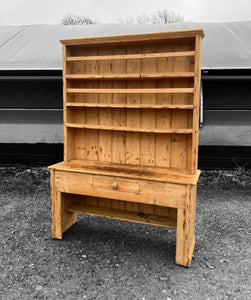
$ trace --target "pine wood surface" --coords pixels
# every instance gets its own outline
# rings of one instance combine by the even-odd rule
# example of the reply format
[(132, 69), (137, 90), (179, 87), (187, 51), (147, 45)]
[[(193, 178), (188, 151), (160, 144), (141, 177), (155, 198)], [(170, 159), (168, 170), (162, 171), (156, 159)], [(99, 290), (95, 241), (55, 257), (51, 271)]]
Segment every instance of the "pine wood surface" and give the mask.
[(187, 185), (196, 185), (200, 174), (200, 170), (197, 170), (196, 174), (192, 174), (186, 171), (182, 172), (178, 169), (174, 169), (158, 167), (140, 167), (133, 165), (122, 165), (118, 163), (112, 163), (108, 161), (100, 162), (94, 162), (86, 160), (72, 160), (68, 162), (63, 162), (53, 165), (48, 168), (51, 170), (60, 171), (64, 171), (78, 173), (84, 173), (99, 174), (119, 177), (140, 179), (141, 178), (148, 180), (175, 183)]
[(82, 61), (103, 60), (114, 60), (135, 59), (145, 59), (158, 58), (165, 57), (163, 58), (170, 57), (194, 56), (196, 51), (180, 51), (178, 52), (169, 52), (153, 53), (133, 54), (124, 54), (117, 55), (119, 54), (109, 55), (101, 55), (97, 56), (93, 55), (87, 56), (77, 56), (67, 57), (66, 61)]
[[(125, 178), (121, 178), (97, 175), (58, 171), (55, 180), (55, 188), (62, 193), (66, 193), (91, 196), (100, 198), (120, 200), (144, 204), (155, 205), (166, 207), (181, 208), (185, 208), (186, 194), (186, 186), (173, 183), (167, 183), (145, 180), (130, 180)], [(118, 188), (114, 190), (113, 188), (113, 184), (117, 184)]]
[(115, 88), (111, 89), (105, 88), (107, 89), (102, 89), (74, 88), (68, 88), (66, 93), (78, 93), (97, 94), (101, 93), (114, 94), (130, 94), (128, 93), (134, 94), (138, 93), (140, 94), (144, 94), (148, 93), (152, 94), (161, 93), (161, 94), (170, 93), (174, 94), (175, 93), (194, 93), (194, 89), (192, 88), (162, 88), (154, 89), (150, 88), (130, 89), (125, 89), (121, 88), (117, 89)]
[[(192, 121), (194, 112), (197, 108), (194, 103), (194, 94), (196, 90), (194, 78), (196, 74), (194, 67), (195, 47), (195, 38), (170, 39), (169, 43), (160, 39), (160, 42), (152, 43), (147, 42), (139, 44), (137, 39), (135, 44), (119, 44), (102, 47), (79, 45), (75, 48), (69, 48), (66, 69), (66, 105), (65, 132), (69, 132), (65, 140), (69, 139), (70, 154), (66, 161), (73, 159), (85, 159), (98, 161), (110, 156), (110, 161), (141, 166), (163, 166), (190, 170), (194, 173), (193, 167), (196, 163), (192, 161), (191, 155), (194, 146), (192, 142), (198, 133), (194, 131)], [(164, 136), (157, 136), (160, 134), (169, 134)], [(193, 160), (197, 159), (194, 155)]]
[(66, 211), (85, 214), (89, 215), (102, 217), (121, 220), (126, 221), (139, 223), (144, 224), (148, 224), (173, 228), (176, 228), (176, 218), (171, 218), (167, 216), (160, 216), (153, 214), (141, 213), (122, 210), (117, 209), (112, 209), (112, 210), (108, 208), (82, 204), (74, 204), (66, 209), (68, 210)]
[(200, 172), (197, 168), (200, 79), (201, 39), (205, 35), (201, 29), (181, 31), (104, 37), (68, 39), (61, 40), (63, 47), (64, 145), (64, 162), (51, 166), (52, 230), (52, 237), (61, 239), (63, 232), (76, 222), (76, 214), (81, 213), (135, 222), (177, 228), (176, 247), (176, 263), (190, 267), (195, 241), (194, 231), (196, 202), (196, 186)]
[(105, 74), (107, 73), (99, 74), (67, 74), (65, 77), (68, 79), (83, 79), (87, 80), (100, 79), (114, 79), (112, 80), (121, 79), (133, 79), (164, 78), (184, 78), (189, 77), (193, 78), (196, 74), (193, 72), (169, 72), (161, 73), (128, 73), (128, 72), (125, 74)]
[(202, 38), (204, 37), (204, 33), (202, 29), (194, 29), (192, 30), (169, 31), (167, 32), (148, 33), (138, 34), (123, 35), (111, 36), (97, 37), (85, 38), (81, 38), (61, 39), (60, 42), (64, 45), (78, 45), (101, 44), (106, 44), (121, 43), (125, 42), (126, 43), (131, 42), (151, 41), (159, 40), (161, 39), (165, 40), (172, 39), (180, 39), (188, 37), (193, 37), (198, 35)]
[(181, 105), (161, 104), (127, 104), (99, 103), (80, 103), (70, 102), (65, 104), (68, 107), (75, 107), (79, 108), (83, 107), (83, 108), (87, 107), (92, 108), (90, 107), (110, 108), (123, 108), (127, 109), (127, 108), (145, 109), (149, 108), (150, 109), (193, 109), (197, 107), (194, 105)]

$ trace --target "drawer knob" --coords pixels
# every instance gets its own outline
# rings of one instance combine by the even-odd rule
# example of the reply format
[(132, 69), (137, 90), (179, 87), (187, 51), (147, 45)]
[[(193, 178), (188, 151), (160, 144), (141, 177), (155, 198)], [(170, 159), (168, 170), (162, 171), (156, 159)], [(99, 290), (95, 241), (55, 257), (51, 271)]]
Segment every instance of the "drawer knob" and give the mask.
[(112, 186), (113, 189), (117, 189), (118, 188), (118, 184), (117, 183), (113, 183)]

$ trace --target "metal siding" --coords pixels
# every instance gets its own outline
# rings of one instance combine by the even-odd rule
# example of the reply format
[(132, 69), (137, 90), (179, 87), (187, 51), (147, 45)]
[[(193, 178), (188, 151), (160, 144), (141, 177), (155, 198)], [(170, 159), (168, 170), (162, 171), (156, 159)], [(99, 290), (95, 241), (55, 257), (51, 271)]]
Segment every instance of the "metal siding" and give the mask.
[(205, 35), (202, 47), (202, 69), (226, 69), (251, 68), (251, 41), (250, 37), (251, 29), (251, 21), (243, 21), (245, 22), (221, 23), (195, 23), (191, 22), (187, 23), (161, 24), (104, 24), (83, 26), (47, 25), (13, 26), (1, 26), (0, 35), (0, 70), (23, 70), (28, 69), (32, 70), (57, 69), (62, 69), (62, 58), (61, 46), (59, 39), (67, 38), (101, 36), (140, 33), (168, 31), (203, 28)]

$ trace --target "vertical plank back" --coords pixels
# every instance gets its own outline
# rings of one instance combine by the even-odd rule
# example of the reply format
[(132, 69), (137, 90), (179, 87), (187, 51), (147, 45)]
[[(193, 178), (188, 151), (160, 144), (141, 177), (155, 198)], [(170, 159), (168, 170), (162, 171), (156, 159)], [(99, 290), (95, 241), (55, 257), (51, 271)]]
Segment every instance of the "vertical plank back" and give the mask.
[[(156, 167), (165, 167), (170, 168), (171, 162), (171, 134), (160, 134), (156, 136)], [(164, 128), (169, 129), (171, 128), (172, 114), (172, 110), (158, 110), (156, 113), (156, 124), (157, 128)], [(171, 73), (174, 71), (174, 67), (173, 58), (158, 58), (157, 65), (157, 72), (162, 73), (167, 73), (165, 72)], [(173, 94), (157, 94), (156, 97), (156, 104), (173, 104)], [(173, 43), (166, 43), (158, 46), (158, 52), (170, 52), (174, 51)], [(158, 88), (172, 88), (172, 80), (163, 80), (158, 83)]]
[[(107, 131), (99, 131), (99, 161), (107, 162), (111, 162), (112, 156), (112, 137), (111, 132)], [(112, 125), (112, 109), (108, 109), (104, 108), (105, 109), (99, 109), (99, 125)], [(98, 65), (97, 74), (110, 74), (111, 70), (110, 61), (108, 60), (103, 60), (98, 61)], [(99, 103), (112, 103), (112, 94), (99, 94)], [(99, 88), (112, 88), (112, 81), (108, 80), (99, 80)], [(99, 47), (98, 54), (101, 55), (109, 55), (111, 52), (111, 47), (105, 47), (103, 48)]]
[[(139, 165), (141, 156), (140, 153), (140, 133), (136, 132), (126, 132), (126, 164), (133, 165)], [(127, 126), (131, 128), (140, 128), (140, 109), (127, 109)], [(127, 60), (127, 74), (134, 73), (138, 74), (141, 73), (142, 61), (138, 59), (131, 60)], [(132, 93), (127, 95), (127, 104), (138, 105), (141, 103), (141, 94)], [(141, 89), (141, 81), (137, 80), (127, 80), (127, 89)], [(141, 46), (137, 45), (135, 46), (127, 46), (127, 54), (141, 54)]]
[[(155, 135), (151, 133), (141, 134), (141, 165), (146, 166), (155, 166)], [(156, 121), (155, 110), (149, 109), (147, 110), (142, 110), (141, 113), (141, 125), (140, 123), (141, 128), (156, 128)], [(148, 73), (155, 74), (157, 71), (157, 58), (151, 58), (149, 59), (143, 59), (142, 64), (141, 73)], [(156, 104), (156, 94), (143, 94), (141, 100), (141, 104)], [(156, 53), (158, 48), (154, 45), (142, 45), (142, 53), (146, 54), (149, 53)], [(155, 88), (156, 84), (155, 85), (155, 80), (143, 80), (142, 83), (142, 88), (146, 89), (149, 88)]]
[[(65, 161), (75, 159), (115, 163), (123, 165), (130, 165), (179, 169), (193, 173), (197, 170), (198, 148), (198, 132), (201, 44), (201, 33), (190, 34), (164, 39), (160, 32), (158, 40), (158, 34), (152, 34), (153, 38), (137, 40), (137, 36), (126, 42), (120, 37), (109, 42), (96, 43), (94, 38), (88, 43), (77, 41), (77, 44), (63, 45), (64, 119)], [(138, 89), (140, 93), (134, 92), (124, 92), (128, 89)], [(160, 93), (157, 89), (166, 89), (169, 91)], [(123, 92), (106, 92), (106, 90), (118, 90)], [(194, 89), (194, 93), (185, 91), (185, 89)], [(116, 130), (116, 128), (129, 128), (126, 130)], [(184, 132), (188, 129), (194, 131), (190, 133)], [(68, 93), (69, 89), (78, 91)], [(183, 92), (171, 92), (179, 89)], [(157, 131), (166, 130), (166, 134)], [(132, 59), (129, 55), (137, 55)], [(149, 108), (141, 108), (145, 104)], [(160, 105), (171, 106), (161, 108)], [(146, 92), (152, 88), (152, 93)], [(164, 54), (157, 57), (153, 57), (159, 54)], [(66, 75), (73, 76), (67, 79)], [(114, 55), (119, 58), (113, 59)], [(86, 93), (85, 89), (90, 89)], [(151, 57), (147, 57), (149, 53)]]
[[(126, 133), (119, 131), (112, 131), (112, 162), (116, 163), (125, 164), (125, 153)], [(123, 110), (114, 108), (112, 112), (112, 126), (126, 126), (126, 110)], [(111, 64), (112, 74), (126, 74), (126, 60), (124, 59), (118, 60), (112, 60)], [(126, 94), (113, 94), (112, 103), (117, 104), (122, 104), (126, 103)], [(126, 88), (126, 81), (114, 80), (112, 87), (115, 89), (122, 89)], [(125, 47), (113, 47), (111, 53), (113, 55), (126, 54), (126, 50)]]

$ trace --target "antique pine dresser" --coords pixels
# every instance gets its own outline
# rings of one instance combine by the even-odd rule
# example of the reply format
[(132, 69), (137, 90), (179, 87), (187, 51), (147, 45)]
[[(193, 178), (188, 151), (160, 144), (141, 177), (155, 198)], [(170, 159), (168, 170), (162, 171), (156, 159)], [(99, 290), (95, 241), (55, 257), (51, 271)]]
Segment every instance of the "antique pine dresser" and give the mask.
[(64, 161), (49, 167), (51, 174), (51, 194), (52, 238), (62, 239), (62, 234), (75, 223), (77, 213), (117, 219), (147, 224), (176, 228), (176, 264), (190, 266), (195, 243), (195, 233), (196, 188), (200, 171), (197, 168), (200, 80), (201, 40), (204, 35), (201, 29), (190, 30), (127, 35), (86, 38), (78, 38), (61, 40), (63, 47), (64, 151)]

